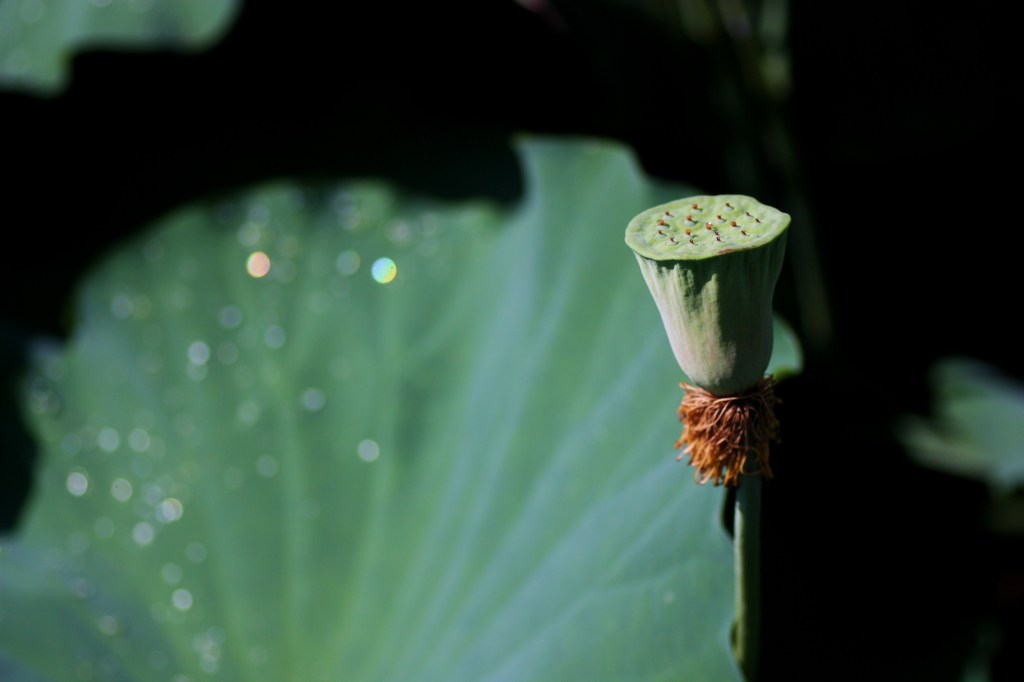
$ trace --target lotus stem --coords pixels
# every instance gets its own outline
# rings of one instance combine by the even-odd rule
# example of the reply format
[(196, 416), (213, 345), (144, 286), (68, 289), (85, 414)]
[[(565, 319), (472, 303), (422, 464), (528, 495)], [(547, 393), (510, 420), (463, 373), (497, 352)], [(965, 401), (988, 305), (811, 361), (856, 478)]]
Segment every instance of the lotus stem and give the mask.
[(734, 645), (734, 655), (740, 668), (748, 682), (756, 682), (760, 661), (761, 624), (761, 505), (762, 479), (761, 475), (747, 475), (742, 477), (737, 489), (734, 516), (734, 545), (736, 576), (736, 615)]

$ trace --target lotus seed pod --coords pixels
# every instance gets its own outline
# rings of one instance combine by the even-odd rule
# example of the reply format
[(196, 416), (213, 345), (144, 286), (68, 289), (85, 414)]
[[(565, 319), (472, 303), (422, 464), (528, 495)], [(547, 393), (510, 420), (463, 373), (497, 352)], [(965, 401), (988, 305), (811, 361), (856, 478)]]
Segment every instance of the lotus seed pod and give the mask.
[(757, 385), (767, 369), (773, 346), (772, 304), (774, 289), (783, 264), (789, 215), (743, 194), (687, 197), (648, 209), (632, 219), (626, 229), (625, 241), (635, 254), (645, 280), (656, 303), (677, 362), (692, 383), (717, 396), (734, 395)]

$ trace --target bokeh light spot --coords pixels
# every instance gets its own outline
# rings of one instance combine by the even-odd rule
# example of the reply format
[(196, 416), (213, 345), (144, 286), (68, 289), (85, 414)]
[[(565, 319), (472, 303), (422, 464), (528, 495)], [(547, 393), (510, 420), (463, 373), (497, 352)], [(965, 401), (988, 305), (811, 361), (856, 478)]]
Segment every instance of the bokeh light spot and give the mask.
[(260, 241), (261, 235), (261, 226), (255, 222), (247, 221), (240, 226), (238, 232), (238, 237), (239, 241), (242, 245), (251, 247), (256, 245)]
[(141, 428), (134, 428), (129, 435), (129, 445), (135, 452), (143, 452), (149, 449), (151, 443), (151, 439), (147, 431)]
[(252, 400), (246, 400), (238, 406), (237, 411), (238, 417), (240, 421), (247, 425), (253, 425), (259, 418), (261, 411), (260, 406)]
[(342, 274), (355, 274), (359, 269), (359, 264), (361, 261), (357, 253), (349, 249), (338, 254), (338, 258), (335, 262), (335, 265)]
[(171, 585), (177, 584), (182, 579), (183, 573), (181, 567), (174, 563), (165, 563), (161, 569), (161, 576), (164, 581), (165, 582)]
[(133, 305), (132, 300), (127, 294), (119, 294), (112, 299), (111, 308), (112, 314), (118, 319), (127, 319), (133, 312)]
[(268, 347), (275, 349), (279, 349), (284, 346), (286, 339), (286, 333), (284, 329), (277, 325), (272, 325), (265, 330), (264, 337), (264, 341)]
[(139, 522), (133, 527), (132, 534), (133, 539), (138, 545), (143, 546), (149, 545), (153, 540), (155, 536), (155, 532), (153, 526), (146, 522)]
[(397, 274), (397, 267), (395, 263), (392, 259), (384, 257), (376, 260), (371, 267), (371, 273), (373, 277), (378, 283), (385, 284), (392, 282), (395, 278)]
[(359, 254), (353, 250), (346, 250), (339, 254), (336, 260), (336, 268), (338, 272), (344, 275), (350, 275), (354, 274), (359, 270), (361, 262)]
[(190, 344), (187, 352), (190, 363), (197, 366), (204, 365), (208, 362), (211, 353), (208, 344), (201, 340), (197, 340)]
[(251, 253), (247, 260), (246, 268), (249, 275), (256, 278), (261, 278), (267, 275), (270, 269), (270, 259), (268, 255), (261, 251)]
[(98, 432), (97, 439), (97, 443), (101, 449), (107, 452), (112, 452), (118, 449), (120, 442), (120, 435), (113, 427), (105, 427)]
[(79, 471), (72, 471), (67, 475), (66, 482), (66, 486), (69, 493), (76, 497), (80, 497), (86, 493), (89, 486), (89, 482), (87, 476), (83, 473)]
[(164, 523), (170, 523), (179, 520), (183, 513), (183, 504), (177, 499), (172, 497), (165, 499), (159, 503), (156, 510), (157, 518)]
[(101, 633), (107, 636), (112, 636), (116, 635), (119, 629), (119, 624), (116, 618), (108, 614), (107, 614), (100, 617), (97, 622), (97, 626)]
[(370, 462), (374, 462), (379, 458), (380, 450), (378, 443), (371, 439), (365, 439), (358, 444), (357, 449), (357, 454), (363, 461)]
[(233, 305), (229, 305), (222, 308), (218, 314), (218, 321), (224, 329), (232, 330), (238, 328), (241, 324), (243, 320), (243, 311), (237, 306)]
[(172, 595), (172, 603), (174, 607), (180, 610), (188, 610), (193, 605), (193, 597), (189, 590), (183, 588), (179, 588), (174, 591)]
[(233, 365), (238, 359), (240, 354), (238, 348), (234, 343), (226, 342), (217, 347), (216, 358), (224, 365)]
[(326, 405), (326, 395), (320, 388), (310, 387), (302, 395), (302, 404), (304, 408), (310, 411), (319, 411)]
[(118, 478), (113, 481), (111, 487), (111, 494), (118, 502), (126, 502), (132, 497), (133, 491), (133, 486), (129, 481), (123, 478)]
[(270, 478), (276, 475), (279, 467), (276, 459), (269, 455), (262, 455), (257, 461), (256, 467), (259, 474), (266, 478)]

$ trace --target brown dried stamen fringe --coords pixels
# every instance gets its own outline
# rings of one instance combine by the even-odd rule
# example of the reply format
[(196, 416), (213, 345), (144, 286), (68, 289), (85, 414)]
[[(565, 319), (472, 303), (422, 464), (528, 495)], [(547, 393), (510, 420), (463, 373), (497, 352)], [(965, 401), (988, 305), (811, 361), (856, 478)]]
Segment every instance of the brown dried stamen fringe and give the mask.
[[(742, 474), (759, 474), (771, 479), (772, 474), (769, 464), (769, 443), (779, 440), (780, 425), (773, 410), (779, 401), (774, 392), (775, 380), (771, 377), (765, 377), (752, 389), (739, 395), (716, 396), (701, 388), (684, 383), (679, 384), (686, 390), (678, 411), (679, 418), (684, 424), (684, 432), (676, 443), (676, 448), (686, 447), (676, 460), (688, 455), (690, 465), (696, 467), (695, 480), (702, 485), (711, 480), (716, 485), (736, 486)], [(748, 462), (757, 466), (755, 470), (745, 470)]]

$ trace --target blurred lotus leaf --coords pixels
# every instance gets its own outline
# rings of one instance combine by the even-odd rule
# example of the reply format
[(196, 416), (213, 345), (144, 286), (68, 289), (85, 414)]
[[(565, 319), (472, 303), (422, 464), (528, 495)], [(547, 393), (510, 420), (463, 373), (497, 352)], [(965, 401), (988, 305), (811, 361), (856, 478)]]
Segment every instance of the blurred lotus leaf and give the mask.
[(162, 48), (189, 50), (204, 49), (221, 37), (232, 23), (241, 5), (241, 0), (0, 0), (0, 88), (23, 88), (38, 94), (52, 95), (63, 89), (68, 81), (68, 65), (75, 51), (84, 48), (147, 49)]
[[(727, 641), (733, 610), (732, 552), (719, 518), (723, 490), (695, 485), (673, 449), (680, 376), (632, 255), (622, 243), (623, 226), (641, 209), (694, 190), (657, 187), (643, 176), (629, 151), (613, 143), (529, 138), (518, 143), (528, 191), (511, 210), (485, 202), (444, 203), (416, 197), (372, 181), (311, 188), (281, 181), (179, 210), (103, 261), (81, 288), (78, 328), (65, 347), (40, 348), (27, 388), (26, 411), (40, 444), (42, 465), (18, 534), (0, 544), (0, 679), (11, 681), (128, 680), (299, 680), (587, 681), (739, 679)], [(800, 364), (794, 340), (781, 326), (774, 369), (793, 371)]]
[(912, 456), (923, 464), (952, 473), (985, 481), (995, 490), (1005, 492), (1024, 484), (1024, 386), (995, 367), (974, 359), (952, 357), (937, 363), (931, 373), (934, 396), (934, 415), (932, 419), (906, 418), (901, 426), (901, 435)]

